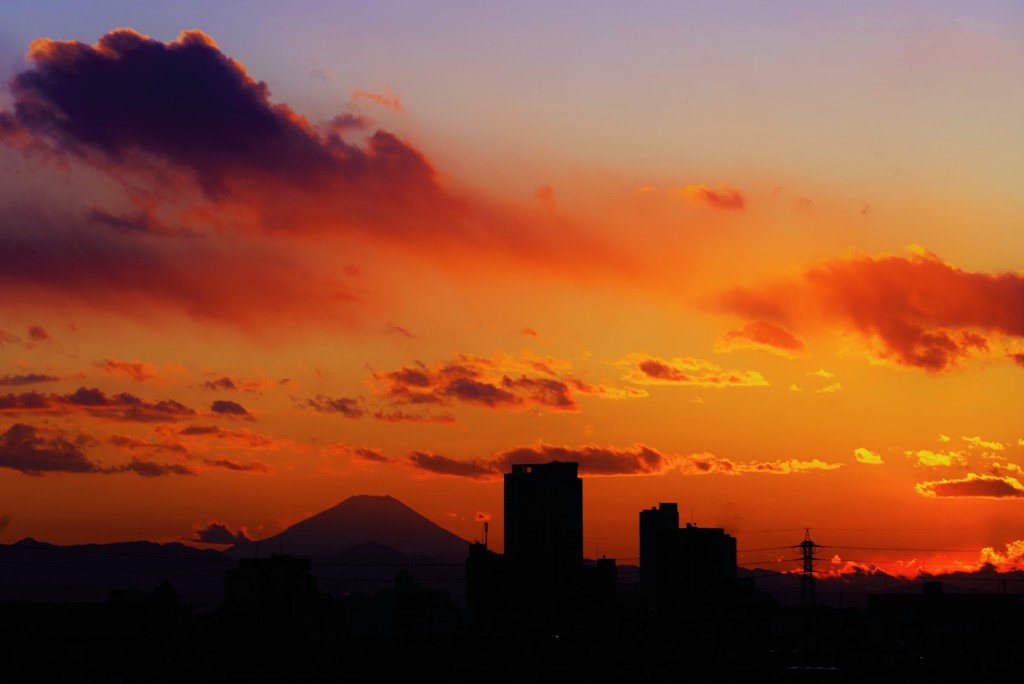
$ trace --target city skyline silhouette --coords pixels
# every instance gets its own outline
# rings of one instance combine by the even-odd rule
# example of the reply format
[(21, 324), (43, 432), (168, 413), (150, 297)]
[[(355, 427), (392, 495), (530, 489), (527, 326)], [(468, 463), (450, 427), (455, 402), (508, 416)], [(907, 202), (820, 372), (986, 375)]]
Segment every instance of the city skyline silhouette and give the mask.
[[(498, 678), (497, 662), (516, 664), (505, 679), (577, 678), (615, 672), (710, 679), (746, 668), (778, 678), (855, 673), (853, 654), (873, 654), (872, 669), (921, 659), (939, 672), (970, 643), (1004, 643), (1018, 573), (1024, 572), (1024, 213), (1018, 180), (1024, 176), (1024, 18), (1015, 3), (662, 2), (485, 4), (468, 2), (194, 4), (9, 0), (0, 26), (0, 591), (11, 658), (52, 665), (53, 680), (77, 674), (44, 657), (50, 643), (83, 644), (67, 661), (96, 655), (97, 678), (159, 662), (183, 678), (203, 657), (221, 674), (267, 623), (286, 649), (265, 655), (279, 680), (292, 656), (331, 681), (354, 660), (458, 672), (453, 653), (473, 651), (466, 678)], [(114, 643), (140, 655), (121, 662)], [(235, 677), (258, 675), (257, 658)]]

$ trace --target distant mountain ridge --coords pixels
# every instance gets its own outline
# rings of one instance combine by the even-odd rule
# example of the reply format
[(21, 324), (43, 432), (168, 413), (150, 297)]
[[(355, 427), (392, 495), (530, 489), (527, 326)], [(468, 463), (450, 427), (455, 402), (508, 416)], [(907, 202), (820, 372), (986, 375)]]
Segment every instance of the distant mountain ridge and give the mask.
[(105, 601), (110, 590), (132, 588), (152, 593), (164, 579), (169, 580), (186, 601), (215, 607), (223, 600), (224, 571), (237, 567), (238, 558), (279, 553), (313, 558), (314, 573), (321, 582), (321, 589), (332, 593), (373, 590), (390, 586), (400, 567), (410, 569), (425, 582), (443, 582), (444, 588), (456, 595), (463, 590), (462, 567), (468, 554), (469, 542), (434, 523), (391, 496), (357, 495), (294, 525), (279, 534), (257, 541), (237, 544), (223, 551), (200, 549), (177, 542), (162, 544), (146, 541), (58, 546), (27, 537), (11, 545), (0, 544), (0, 564), (5, 580), (0, 586), (0, 601)]
[(348, 498), (335, 506), (291, 526), (281, 533), (257, 541), (237, 543), (223, 553), (234, 558), (275, 553), (319, 558), (341, 554), (364, 544), (371, 544), (387, 547), (409, 558), (427, 558), (452, 561), (463, 561), (467, 556), (470, 543), (431, 521), (391, 496), (356, 495)]

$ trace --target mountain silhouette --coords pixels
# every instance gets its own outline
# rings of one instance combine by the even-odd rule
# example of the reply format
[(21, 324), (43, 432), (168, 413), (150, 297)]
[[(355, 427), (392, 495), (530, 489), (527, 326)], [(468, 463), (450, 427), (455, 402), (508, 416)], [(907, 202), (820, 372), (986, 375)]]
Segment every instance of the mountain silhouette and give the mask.
[(281, 533), (261, 540), (240, 542), (225, 551), (226, 555), (235, 558), (276, 553), (320, 558), (342, 554), (361, 545), (370, 544), (386, 547), (409, 558), (427, 558), (462, 562), (468, 555), (469, 542), (437, 525), (391, 496), (356, 495), (349, 498), (331, 508), (291, 526)]

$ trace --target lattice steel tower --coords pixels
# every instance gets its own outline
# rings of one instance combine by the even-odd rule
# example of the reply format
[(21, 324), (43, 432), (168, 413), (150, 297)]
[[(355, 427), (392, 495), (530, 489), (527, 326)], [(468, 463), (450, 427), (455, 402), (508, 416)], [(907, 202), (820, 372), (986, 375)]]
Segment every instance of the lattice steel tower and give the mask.
[(805, 538), (799, 545), (795, 547), (800, 549), (802, 554), (803, 568), (801, 580), (801, 606), (810, 606), (812, 607), (816, 605), (816, 598), (814, 568), (814, 561), (821, 559), (814, 556), (815, 550), (825, 547), (818, 545), (811, 540), (809, 528), (805, 528)]

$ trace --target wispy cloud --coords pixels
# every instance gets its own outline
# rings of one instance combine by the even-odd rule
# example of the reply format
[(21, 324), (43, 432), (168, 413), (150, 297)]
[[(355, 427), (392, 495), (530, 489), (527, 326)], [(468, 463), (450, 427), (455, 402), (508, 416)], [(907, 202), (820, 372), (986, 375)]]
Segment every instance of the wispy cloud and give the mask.
[(766, 351), (791, 358), (802, 355), (805, 351), (805, 343), (794, 335), (780, 326), (764, 321), (756, 321), (744, 325), (741, 329), (728, 331), (717, 340), (713, 348), (716, 353), (730, 352), (739, 349), (750, 349)]
[(989, 354), (995, 342), (994, 336), (1023, 337), (1024, 329), (1024, 276), (1016, 273), (991, 274), (966, 272), (940, 260), (937, 256), (919, 250), (911, 257), (887, 256), (832, 259), (809, 269), (799, 278), (768, 283), (759, 288), (734, 288), (717, 297), (716, 306), (739, 314), (781, 324), (834, 325), (860, 333), (863, 338), (877, 343), (876, 356), (896, 364), (937, 372), (957, 368), (968, 356)]
[(1004, 499), (1005, 498), (1024, 498), (1024, 487), (1015, 477), (999, 477), (973, 473), (969, 473), (963, 478), (923, 482), (915, 485), (915, 491), (922, 495), (932, 497), (959, 497)]
[(727, 370), (710, 361), (689, 357), (680, 357), (667, 360), (641, 353), (632, 353), (619, 360), (616, 365), (624, 371), (624, 379), (635, 384), (648, 385), (678, 385), (721, 388), (767, 386), (768, 382), (759, 372), (751, 370), (745, 371)]

